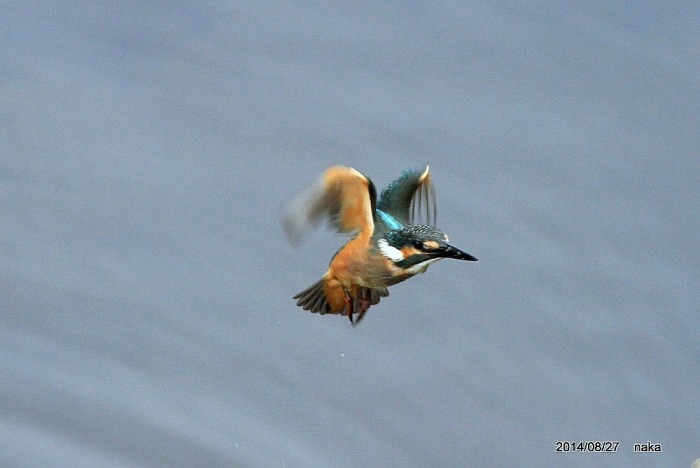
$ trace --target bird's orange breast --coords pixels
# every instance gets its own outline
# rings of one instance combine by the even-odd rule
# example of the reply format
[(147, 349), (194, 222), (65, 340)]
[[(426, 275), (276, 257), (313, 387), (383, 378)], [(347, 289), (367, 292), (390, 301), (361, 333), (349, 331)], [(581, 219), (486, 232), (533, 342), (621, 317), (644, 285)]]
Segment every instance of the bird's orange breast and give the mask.
[(360, 236), (348, 242), (336, 255), (332, 261), (324, 277), (325, 281), (325, 294), (332, 311), (337, 314), (345, 307), (346, 303), (344, 289), (348, 291), (351, 297), (355, 297), (363, 287), (372, 287), (371, 280), (371, 271), (369, 251), (369, 239), (365, 236)]

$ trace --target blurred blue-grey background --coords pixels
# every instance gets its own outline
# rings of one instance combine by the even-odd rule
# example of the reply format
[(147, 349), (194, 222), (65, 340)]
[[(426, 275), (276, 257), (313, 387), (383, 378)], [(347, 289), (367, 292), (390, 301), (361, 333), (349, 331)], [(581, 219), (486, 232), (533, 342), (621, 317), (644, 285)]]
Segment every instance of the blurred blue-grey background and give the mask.
[[(203, 467), (688, 466), (700, 455), (700, 214), (700, 4), (696, 2), (491, 1), (455, 2), (182, 2), (55, 1), (5, 2), (0, 7), (0, 461), (2, 467)], [(312, 315), (296, 307), (290, 297), (319, 278), (343, 238), (319, 231), (297, 251), (285, 241), (277, 218), (282, 205), (330, 164), (347, 164), (372, 177), (380, 189), (403, 169), (429, 164), (436, 184), (440, 225), (455, 245), (480, 258), (478, 263), (447, 261), (398, 286), (353, 329), (345, 317)], [(555, 453), (556, 441), (620, 441), (617, 453)], [(662, 443), (662, 454), (633, 454), (633, 443)]]

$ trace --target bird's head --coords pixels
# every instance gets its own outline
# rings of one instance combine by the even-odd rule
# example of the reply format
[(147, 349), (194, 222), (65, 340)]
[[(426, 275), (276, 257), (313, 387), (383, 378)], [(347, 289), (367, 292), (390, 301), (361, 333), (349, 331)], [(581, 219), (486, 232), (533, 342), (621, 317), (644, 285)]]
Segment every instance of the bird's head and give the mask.
[(381, 253), (390, 260), (398, 267), (410, 274), (423, 273), (429, 264), (444, 258), (451, 258), (469, 261), (477, 261), (475, 257), (449, 244), (447, 235), (436, 227), (428, 225), (410, 225), (397, 230), (388, 231), (384, 237), (377, 242), (377, 246)]

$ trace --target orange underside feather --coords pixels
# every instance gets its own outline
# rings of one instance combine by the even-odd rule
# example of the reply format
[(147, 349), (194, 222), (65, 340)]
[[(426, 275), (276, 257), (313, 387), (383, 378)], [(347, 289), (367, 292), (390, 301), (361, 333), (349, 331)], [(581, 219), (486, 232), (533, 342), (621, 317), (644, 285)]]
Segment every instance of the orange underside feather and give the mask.
[(373, 222), (371, 206), (369, 195), (369, 180), (355, 169), (339, 166), (333, 166), (324, 173), (324, 181), (326, 189), (326, 194), (330, 196), (333, 209), (338, 209), (338, 221), (341, 232), (351, 232), (355, 231), (364, 232), (369, 231), (370, 238), (373, 230)]

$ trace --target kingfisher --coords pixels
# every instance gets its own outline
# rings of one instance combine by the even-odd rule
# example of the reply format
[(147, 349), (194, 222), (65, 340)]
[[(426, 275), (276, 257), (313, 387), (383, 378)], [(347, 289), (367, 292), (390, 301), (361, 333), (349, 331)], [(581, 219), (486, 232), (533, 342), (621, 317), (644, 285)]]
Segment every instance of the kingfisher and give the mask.
[[(282, 224), (286, 235), (291, 243), (297, 245), (308, 232), (325, 219), (338, 232), (353, 236), (335, 253), (323, 278), (294, 296), (298, 306), (313, 313), (347, 315), (353, 326), (360, 322), (370, 306), (378, 304), (381, 298), (389, 295), (388, 287), (401, 282), (419, 273), (424, 273), (430, 264), (445, 258), (473, 261), (477, 258), (449, 244), (447, 235), (435, 226), (437, 212), (434, 187), (432, 183), (428, 166), (423, 170), (407, 169), (383, 190), (378, 200), (375, 186), (370, 179), (353, 168), (342, 166), (332, 166), (288, 204), (282, 215)], [(415, 224), (423, 216), (426, 224)]]

